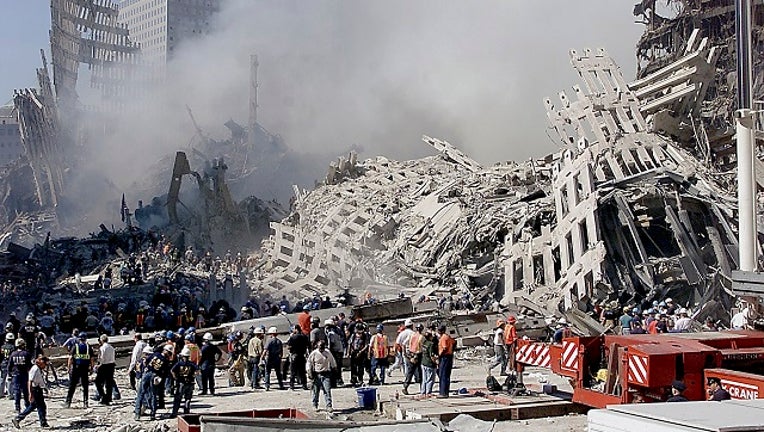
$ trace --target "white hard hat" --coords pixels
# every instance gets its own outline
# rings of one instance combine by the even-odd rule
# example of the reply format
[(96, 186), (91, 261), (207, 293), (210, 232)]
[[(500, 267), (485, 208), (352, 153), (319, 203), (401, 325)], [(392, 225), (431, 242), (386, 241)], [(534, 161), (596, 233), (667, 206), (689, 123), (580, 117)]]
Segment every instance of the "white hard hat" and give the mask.
[(278, 333), (278, 329), (274, 326), (268, 328), (268, 333), (271, 334), (276, 334)]
[(263, 328), (259, 327), (257, 327), (256, 329), (255, 327), (254, 333), (257, 334), (264, 334), (264, 332)]
[(190, 357), (191, 353), (190, 349), (187, 347), (185, 347), (181, 350), (180, 355), (180, 356), (185, 357)]
[(326, 325), (334, 325), (335, 323), (333, 319), (329, 318), (330, 319), (326, 319), (324, 323)]
[(208, 341), (214, 340), (213, 339), (213, 335), (210, 333), (208, 332), (203, 335), (203, 340)]
[(404, 323), (404, 324), (406, 327), (413, 326), (413, 321), (410, 319), (406, 319)]
[(149, 346), (147, 346), (141, 351), (145, 354), (151, 354), (153, 353), (153, 349)]

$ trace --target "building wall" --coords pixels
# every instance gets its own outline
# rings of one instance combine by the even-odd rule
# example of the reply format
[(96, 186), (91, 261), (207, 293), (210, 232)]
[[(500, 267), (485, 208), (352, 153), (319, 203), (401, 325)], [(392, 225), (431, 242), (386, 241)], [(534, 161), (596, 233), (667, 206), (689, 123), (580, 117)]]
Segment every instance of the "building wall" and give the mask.
[(0, 107), (0, 166), (6, 166), (19, 158), (23, 153), (20, 136), (19, 127), (17, 120), (11, 112), (11, 107)]

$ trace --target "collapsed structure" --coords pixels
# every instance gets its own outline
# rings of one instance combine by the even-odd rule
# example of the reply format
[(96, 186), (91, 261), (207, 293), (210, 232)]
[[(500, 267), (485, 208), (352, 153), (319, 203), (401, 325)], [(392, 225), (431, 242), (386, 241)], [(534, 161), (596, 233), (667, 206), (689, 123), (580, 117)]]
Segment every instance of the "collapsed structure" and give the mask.
[(671, 294), (685, 305), (702, 306), (701, 315), (721, 316), (733, 306), (728, 277), (737, 260), (734, 189), (722, 167), (708, 161), (711, 122), (697, 121), (708, 99), (714, 92), (719, 49), (694, 29), (680, 55), (632, 83), (626, 83), (614, 62), (603, 50), (570, 53), (572, 64), (584, 83), (574, 87), (574, 99), (561, 91), (558, 104), (545, 100), (549, 122), (559, 137), (562, 150), (542, 160), (482, 167), (448, 143), (424, 136), (424, 140), (442, 154), (405, 163), (380, 158), (358, 162), (352, 154), (332, 166), (324, 183), (311, 192), (297, 191), (295, 211), (284, 221), (272, 224), (274, 232), (266, 246), (271, 271), (261, 281), (261, 290), (273, 289), (300, 297), (378, 283), (443, 291), (469, 297), (473, 306), (486, 308), (496, 301), (509, 303), (524, 299), (551, 313), (572, 308), (588, 310), (597, 302), (616, 299), (620, 304), (639, 305)]

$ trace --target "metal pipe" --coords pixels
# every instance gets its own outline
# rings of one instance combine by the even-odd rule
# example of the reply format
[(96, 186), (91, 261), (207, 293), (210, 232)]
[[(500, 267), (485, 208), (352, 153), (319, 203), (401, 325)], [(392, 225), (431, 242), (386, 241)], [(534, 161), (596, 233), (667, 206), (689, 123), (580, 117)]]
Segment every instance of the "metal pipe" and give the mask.
[(757, 271), (757, 266), (756, 191), (754, 157), (753, 114), (751, 110), (753, 104), (751, 86), (752, 79), (751, 62), (751, 0), (735, 0), (736, 12), (737, 79), (737, 87), (738, 109), (735, 114), (738, 175), (739, 237), (739, 251), (740, 271)]

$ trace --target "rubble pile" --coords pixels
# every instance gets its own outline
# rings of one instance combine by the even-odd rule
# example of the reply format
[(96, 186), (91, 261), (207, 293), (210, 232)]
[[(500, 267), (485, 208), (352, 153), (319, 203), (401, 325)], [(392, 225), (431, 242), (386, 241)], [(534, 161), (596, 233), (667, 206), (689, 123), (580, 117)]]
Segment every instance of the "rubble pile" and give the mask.
[(441, 155), (410, 161), (394, 161), (379, 157), (358, 163), (353, 154), (332, 165), (323, 184), (309, 192), (297, 191), (294, 212), (284, 221), (272, 224), (274, 233), (265, 245), (268, 260), (259, 288), (286, 292), (299, 298), (350, 288), (362, 289), (375, 283), (421, 288), (424, 294), (439, 290), (470, 297), (472, 306), (482, 310), (497, 302), (529, 301), (550, 314), (574, 308), (589, 311), (604, 300), (646, 308), (654, 300), (671, 295), (684, 306), (698, 307), (696, 318), (721, 315), (734, 306), (728, 277), (737, 257), (734, 190), (721, 166), (708, 163), (701, 146), (707, 135), (704, 128), (696, 126), (693, 149), (678, 141), (669, 126), (690, 123), (707, 97), (719, 51), (696, 30), (678, 59), (632, 83), (626, 83), (617, 66), (604, 50), (571, 51), (571, 62), (584, 83), (574, 87), (574, 99), (561, 91), (558, 102), (544, 101), (552, 128), (560, 137), (561, 152), (521, 164), (499, 164), (485, 169), (448, 143), (424, 136)]

